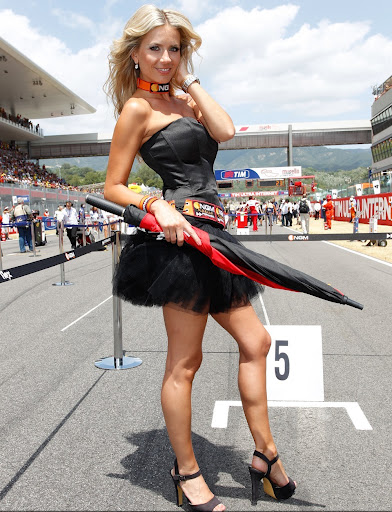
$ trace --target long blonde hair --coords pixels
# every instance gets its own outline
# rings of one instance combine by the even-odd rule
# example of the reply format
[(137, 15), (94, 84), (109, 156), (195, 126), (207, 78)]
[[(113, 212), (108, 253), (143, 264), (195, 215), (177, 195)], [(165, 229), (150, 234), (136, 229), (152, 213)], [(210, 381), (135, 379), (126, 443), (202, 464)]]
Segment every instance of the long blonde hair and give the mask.
[[(132, 55), (139, 46), (142, 38), (151, 30), (162, 25), (169, 24), (179, 31), (181, 43), (181, 55), (186, 62), (188, 72), (193, 73), (192, 54), (198, 50), (202, 42), (200, 37), (194, 30), (188, 18), (181, 13), (171, 9), (160, 9), (153, 5), (142, 5), (128, 21), (121, 37), (113, 42), (108, 58), (109, 64), (109, 75), (104, 86), (105, 92), (112, 100), (114, 106), (116, 119), (120, 114), (126, 101), (133, 95), (137, 88), (137, 80), (139, 72), (135, 68), (135, 64)], [(181, 87), (173, 79), (170, 85), (170, 94), (174, 96), (175, 90)]]

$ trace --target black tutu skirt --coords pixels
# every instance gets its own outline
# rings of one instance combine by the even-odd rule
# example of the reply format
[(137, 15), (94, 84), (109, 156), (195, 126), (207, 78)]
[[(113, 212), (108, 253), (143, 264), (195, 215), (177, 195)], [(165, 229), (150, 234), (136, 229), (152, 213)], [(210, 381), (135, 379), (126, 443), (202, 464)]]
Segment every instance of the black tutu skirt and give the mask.
[[(186, 243), (181, 247), (175, 244), (168, 243), (165, 239), (157, 240), (156, 235), (138, 229), (137, 233), (132, 235), (122, 251), (119, 262), (113, 280), (113, 294), (135, 305), (150, 306), (162, 306), (170, 303), (174, 303), (183, 308), (198, 312), (216, 313), (247, 305), (263, 290), (263, 286), (243, 276), (233, 274), (217, 267), (203, 254)], [(207, 232), (234, 242), (240, 244), (232, 235), (218, 227), (192, 218), (190, 222), (197, 227)]]

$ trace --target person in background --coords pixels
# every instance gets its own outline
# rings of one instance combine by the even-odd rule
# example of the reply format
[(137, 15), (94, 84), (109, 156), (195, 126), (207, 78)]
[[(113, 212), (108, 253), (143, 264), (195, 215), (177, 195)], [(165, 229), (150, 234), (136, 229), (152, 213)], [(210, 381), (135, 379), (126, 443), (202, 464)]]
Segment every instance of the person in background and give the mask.
[(326, 223), (326, 213), (325, 204), (327, 203), (327, 199), (328, 198), (324, 197), (321, 202), (321, 216), (324, 223)]
[(102, 225), (105, 239), (108, 235), (109, 231), (108, 224), (109, 226), (109, 218), (110, 214), (106, 211), (101, 209), (99, 213), (99, 221)]
[(315, 220), (318, 220), (320, 217), (321, 205), (319, 200), (316, 200), (315, 204), (314, 202), (314, 216)]
[(73, 203), (70, 201), (66, 201), (66, 206), (63, 211), (63, 219), (64, 225), (70, 225), (66, 229), (68, 238), (71, 244), (71, 247), (73, 250), (76, 249), (76, 244), (78, 219), (76, 210), (73, 206)]
[(309, 233), (309, 224), (310, 218), (311, 204), (309, 200), (307, 199), (307, 195), (303, 193), (303, 196), (299, 203), (299, 210), (301, 223), (302, 231), (305, 235)]
[(258, 217), (261, 212), (259, 202), (252, 196), (250, 196), (249, 199), (246, 204), (247, 207), (251, 218), (251, 222), (253, 226), (253, 231), (258, 231)]
[(325, 210), (325, 215), (326, 219), (325, 224), (326, 222), (326, 229), (332, 229), (332, 220), (334, 208), (334, 206), (331, 195), (327, 195), (325, 204), (323, 206)]
[(85, 224), (85, 219), (86, 215), (85, 210), (85, 205), (83, 202), (80, 206), (78, 213), (78, 216), (79, 224)]
[(288, 201), (286, 201), (283, 199), (280, 206), (281, 220), (281, 226), (283, 227), (288, 225), (287, 215), (288, 213)]
[(294, 201), (292, 205), (292, 219), (295, 219), (296, 221), (296, 225), (299, 225), (300, 223), (300, 219), (298, 202)]
[(64, 216), (63, 205), (58, 205), (58, 207), (55, 212), (54, 215), (54, 217), (56, 221), (56, 235), (60, 234), (59, 233), (60, 226)]
[[(10, 216), (9, 207), (5, 207), (3, 211), (2, 222), (5, 225), (10, 224)], [(3, 227), (2, 229), (2, 233), (4, 233), (6, 240), (9, 238), (9, 227)]]
[(352, 223), (355, 218), (357, 210), (357, 204), (356, 200), (354, 196), (351, 196), (349, 201), (350, 209), (350, 221), (348, 222)]
[(10, 214), (11, 222), (15, 223), (17, 227), (19, 235), (19, 246), (21, 254), (26, 252), (26, 246), (28, 246), (30, 252), (33, 252), (33, 246), (32, 239), (31, 226), (28, 222), (33, 220), (32, 212), (29, 206), (24, 204), (24, 199), (20, 197), (17, 200), (17, 205), (13, 209)]
[(293, 203), (289, 200), (287, 200), (286, 203), (287, 207), (286, 222), (286, 226), (292, 226), (293, 210)]

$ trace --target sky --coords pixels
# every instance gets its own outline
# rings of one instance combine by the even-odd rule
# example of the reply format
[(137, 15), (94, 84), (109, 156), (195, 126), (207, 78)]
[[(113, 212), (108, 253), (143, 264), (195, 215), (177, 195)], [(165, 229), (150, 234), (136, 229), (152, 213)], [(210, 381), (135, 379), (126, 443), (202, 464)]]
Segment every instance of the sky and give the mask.
[[(203, 40), (199, 55), (194, 59), (195, 71), (207, 91), (227, 110), (235, 125), (266, 124), (371, 119), (372, 89), (392, 75), (392, 1), (379, 0), (375, 3), (346, 0), (302, 0), (287, 2), (276, 0), (257, 1), (213, 0), (167, 0), (153, 3), (160, 8), (174, 8), (186, 14)], [(128, 18), (146, 1), (104, 0), (63, 1), (45, 0), (20, 0), (13, 2), (0, 0), (0, 36), (98, 110), (95, 114), (64, 118), (39, 120), (46, 135), (98, 132), (102, 136), (112, 134), (115, 124), (112, 108), (102, 89), (108, 70), (107, 58), (112, 41), (120, 36)]]

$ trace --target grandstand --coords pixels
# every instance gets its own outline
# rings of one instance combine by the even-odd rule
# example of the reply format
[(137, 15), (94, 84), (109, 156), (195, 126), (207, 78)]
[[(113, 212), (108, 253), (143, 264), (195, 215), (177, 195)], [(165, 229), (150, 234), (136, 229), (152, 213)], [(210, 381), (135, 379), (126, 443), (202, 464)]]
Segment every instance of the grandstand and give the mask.
[(77, 188), (68, 186), (64, 181), (39, 164), (28, 159), (30, 145), (35, 141), (44, 141), (44, 129), (35, 121), (64, 116), (92, 114), (97, 110), (0, 37), (0, 180), (0, 209), (11, 205), (19, 195), (27, 196), (32, 208), (40, 210), (43, 205), (55, 207), (69, 198), (74, 201), (82, 200), (83, 196)]

